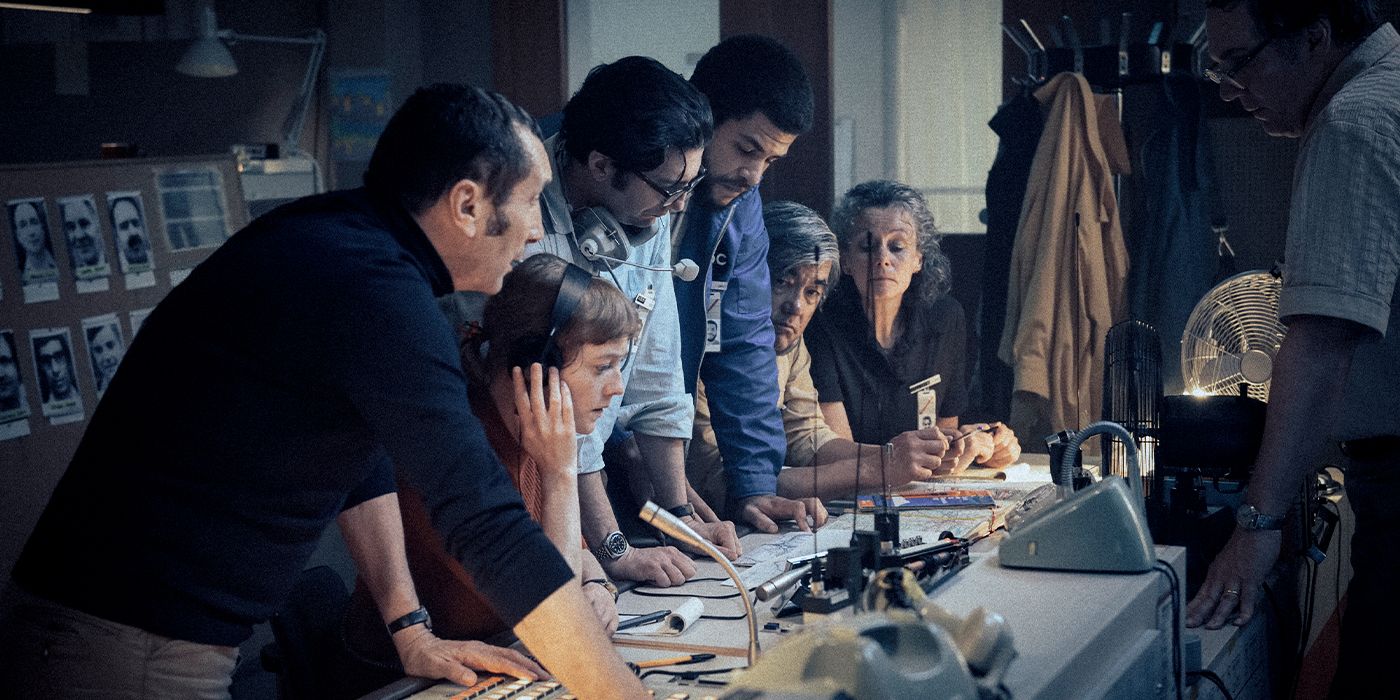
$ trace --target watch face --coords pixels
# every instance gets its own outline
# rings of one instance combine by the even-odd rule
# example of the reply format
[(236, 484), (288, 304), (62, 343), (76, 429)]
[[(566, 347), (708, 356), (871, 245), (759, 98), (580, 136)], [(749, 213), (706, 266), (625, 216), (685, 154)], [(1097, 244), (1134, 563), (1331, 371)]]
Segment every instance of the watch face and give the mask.
[(622, 532), (612, 532), (606, 539), (604, 543), (604, 547), (611, 558), (615, 559), (619, 558), (626, 553), (628, 547), (628, 543)]

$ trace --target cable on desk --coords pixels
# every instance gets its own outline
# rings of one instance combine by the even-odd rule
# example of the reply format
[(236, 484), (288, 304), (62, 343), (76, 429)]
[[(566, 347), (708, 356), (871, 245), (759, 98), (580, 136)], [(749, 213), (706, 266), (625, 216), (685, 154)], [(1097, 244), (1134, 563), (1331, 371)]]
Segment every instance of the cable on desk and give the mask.
[(1172, 614), (1171, 628), (1173, 669), (1173, 681), (1177, 700), (1182, 700), (1183, 696), (1182, 679), (1183, 667), (1181, 633), (1182, 615), (1181, 611), (1182, 607), (1180, 581), (1174, 569), (1165, 561), (1157, 558), (1157, 563), (1153, 565), (1154, 570), (1164, 574), (1170, 587)]
[[(676, 592), (672, 589), (663, 589), (655, 591), (643, 590), (640, 585), (630, 591), (635, 594), (646, 597), (690, 597), (702, 599), (721, 600), (734, 598), (740, 595), (738, 591), (728, 594), (713, 594), (709, 595), (680, 592)], [(687, 583), (706, 582), (727, 582), (731, 580), (727, 577), (702, 577), (690, 579)]]
[(677, 592), (672, 593), (632, 590), (633, 594), (646, 597), (670, 597), (693, 598), (713, 600), (721, 600), (735, 598), (740, 594), (737, 591), (729, 594), (715, 594), (711, 595)]
[(1187, 676), (1202, 678), (1209, 681), (1216, 686), (1221, 693), (1225, 700), (1234, 700), (1234, 697), (1228, 689), (1219, 675), (1209, 670), (1202, 669), (1202, 670), (1188, 672)]

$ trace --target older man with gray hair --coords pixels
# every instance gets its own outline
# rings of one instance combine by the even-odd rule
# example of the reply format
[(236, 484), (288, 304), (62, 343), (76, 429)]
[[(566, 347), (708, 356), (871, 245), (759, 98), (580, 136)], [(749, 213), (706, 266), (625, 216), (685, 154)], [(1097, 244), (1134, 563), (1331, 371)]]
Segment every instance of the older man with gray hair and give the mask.
[[(787, 459), (778, 479), (778, 495), (787, 498), (852, 496), (857, 482), (881, 484), (879, 446), (861, 445), (837, 435), (822, 418), (810, 372), (811, 359), (802, 336), (815, 311), (841, 274), (837, 239), (823, 219), (812, 209), (791, 201), (770, 202), (763, 207), (763, 219), (770, 238), (767, 259), (772, 281), (772, 312), (778, 368), (779, 400), (787, 442)], [(697, 387), (696, 422), (687, 461), (687, 473), (694, 487), (712, 504), (722, 502), (726, 492), (722, 459), (717, 447), (704, 386), (701, 382)], [(945, 437), (937, 428), (907, 432), (894, 437), (895, 457), (884, 476), (892, 486), (932, 477), (948, 446)]]

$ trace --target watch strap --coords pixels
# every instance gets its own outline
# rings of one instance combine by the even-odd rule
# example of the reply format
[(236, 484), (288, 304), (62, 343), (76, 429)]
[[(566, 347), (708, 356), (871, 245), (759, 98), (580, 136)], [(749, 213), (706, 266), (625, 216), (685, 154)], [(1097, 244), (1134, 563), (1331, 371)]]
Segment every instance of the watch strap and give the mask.
[(401, 630), (414, 625), (423, 624), (428, 630), (432, 630), (431, 618), (426, 608), (421, 606), (416, 609), (386, 624), (386, 626), (391, 636)]
[(595, 584), (601, 586), (613, 596), (614, 602), (618, 600), (620, 592), (616, 585), (611, 581), (605, 578), (598, 578), (596, 579), (589, 579), (584, 581), (583, 585)]
[(691, 503), (687, 502), (676, 506), (672, 507), (666, 509), (669, 513), (679, 518), (694, 516), (696, 509)]
[(1286, 516), (1272, 515), (1267, 515), (1248, 503), (1241, 506), (1237, 514), (1237, 524), (1246, 531), (1271, 530), (1281, 530)]

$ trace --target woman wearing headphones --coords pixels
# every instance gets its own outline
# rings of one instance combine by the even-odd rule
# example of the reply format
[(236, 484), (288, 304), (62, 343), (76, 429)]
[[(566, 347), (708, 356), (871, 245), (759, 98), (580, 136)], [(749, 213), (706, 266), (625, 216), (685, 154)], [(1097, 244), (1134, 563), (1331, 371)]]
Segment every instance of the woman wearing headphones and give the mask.
[[(522, 261), (505, 279), (501, 291), (487, 301), (481, 326), (468, 329), (462, 342), (463, 363), (471, 381), (470, 401), (492, 445), (519, 491), (527, 508), (577, 573), (598, 617), (610, 634), (617, 626), (615, 591), (596, 559), (586, 549), (580, 532), (576, 434), (587, 434), (613, 398), (622, 393), (621, 369), (640, 324), (632, 304), (612, 285), (553, 255), (539, 254)], [(399, 495), (408, 561), (419, 599), (431, 616), (433, 633), (444, 639), (487, 640), (510, 631), (476, 592), (470, 577), (445, 549), (417, 490), (400, 480)], [(402, 673), (391, 640), (364, 586), (357, 585), (344, 631), (351, 655), (391, 672)], [(509, 650), (499, 650), (501, 663), (488, 671), (516, 673)]]

